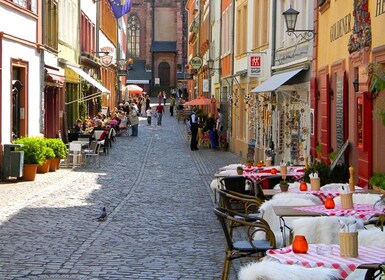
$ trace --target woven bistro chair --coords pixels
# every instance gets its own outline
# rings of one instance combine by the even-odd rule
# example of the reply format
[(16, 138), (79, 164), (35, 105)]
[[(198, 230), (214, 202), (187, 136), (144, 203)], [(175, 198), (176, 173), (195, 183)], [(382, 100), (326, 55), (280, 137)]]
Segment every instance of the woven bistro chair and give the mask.
[[(274, 235), (265, 221), (260, 218), (254, 221), (247, 221), (239, 218), (230, 211), (223, 208), (218, 207), (213, 210), (221, 225), (226, 241), (226, 253), (221, 280), (227, 280), (231, 266), (232, 261), (235, 259), (247, 257), (259, 259), (265, 255), (267, 250), (276, 248)], [(255, 233), (265, 233), (265, 239), (254, 239)], [(233, 237), (232, 230), (235, 227), (241, 228), (237, 235), (237, 239)]]
[(234, 192), (242, 194), (253, 194), (256, 192), (254, 182), (250, 179), (243, 176), (227, 176), (220, 179), (221, 188), (225, 190)]
[(219, 197), (219, 203), (220, 207), (224, 208), (251, 216), (259, 216), (259, 207), (263, 204), (263, 200), (259, 199), (257, 196), (245, 195), (239, 193), (223, 190), (217, 190)]

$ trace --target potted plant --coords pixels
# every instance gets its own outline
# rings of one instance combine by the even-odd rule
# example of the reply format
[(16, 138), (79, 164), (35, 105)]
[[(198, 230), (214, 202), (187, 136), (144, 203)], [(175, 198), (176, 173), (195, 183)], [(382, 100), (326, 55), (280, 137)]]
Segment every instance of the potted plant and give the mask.
[(22, 145), (16, 149), (19, 151), (24, 151), (23, 180), (30, 181), (34, 181), (37, 171), (37, 167), (44, 162), (45, 158), (44, 147), (43, 139), (38, 137), (22, 137), (14, 141), (15, 144), (20, 144)]
[(51, 148), (47, 146), (46, 139), (44, 139), (43, 142), (44, 146), (44, 150), (45, 160), (43, 163), (43, 164), (38, 165), (37, 172), (38, 173), (47, 173), (49, 170), (51, 162), (51, 159), (55, 158), (55, 154), (52, 148)]
[(385, 193), (385, 173), (375, 172), (371, 178), (369, 180), (370, 185), (371, 183), (372, 188), (382, 193)]
[(337, 152), (335, 151), (331, 151), (333, 152), (329, 153), (328, 157), (330, 162), (333, 163), (334, 161), (337, 157)]
[(238, 175), (243, 175), (243, 167), (241, 166), (237, 166), (236, 170)]
[(55, 155), (55, 156), (51, 161), (52, 164), (50, 164), (50, 171), (55, 171), (59, 168), (60, 160), (61, 159), (66, 158), (67, 154), (67, 148), (63, 141), (61, 139), (53, 138), (48, 138), (47, 140), (46, 138), (46, 143), (47, 147), (51, 148), (53, 151)]
[(322, 147), (319, 143), (315, 148), (315, 150), (317, 154), (317, 158), (320, 159), (322, 158)]
[(280, 186), (281, 192), (287, 192), (289, 187), (289, 186), (288, 182), (284, 179), (280, 181)]

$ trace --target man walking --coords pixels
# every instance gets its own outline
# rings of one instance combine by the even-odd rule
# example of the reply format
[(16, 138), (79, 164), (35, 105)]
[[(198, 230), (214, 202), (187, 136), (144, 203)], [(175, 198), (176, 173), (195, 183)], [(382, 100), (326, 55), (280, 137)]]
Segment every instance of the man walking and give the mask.
[(175, 103), (175, 99), (174, 96), (171, 96), (170, 99), (170, 116), (173, 116)]
[(162, 121), (162, 116), (163, 112), (165, 112), (164, 108), (161, 103), (160, 101), (157, 107), (156, 106), (157, 121), (157, 125), (161, 125)]
[(197, 145), (198, 143), (197, 139), (198, 129), (198, 118), (196, 114), (196, 108), (194, 108), (191, 115), (190, 115), (191, 133), (191, 140), (190, 147), (192, 151), (194, 151), (199, 150)]

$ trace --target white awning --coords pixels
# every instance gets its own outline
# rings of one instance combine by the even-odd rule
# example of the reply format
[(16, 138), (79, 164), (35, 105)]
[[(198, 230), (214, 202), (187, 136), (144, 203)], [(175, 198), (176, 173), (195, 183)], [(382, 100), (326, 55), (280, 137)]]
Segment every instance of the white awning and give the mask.
[(258, 86), (251, 90), (252, 93), (269, 92), (274, 91), (284, 84), (304, 69), (300, 68), (295, 70), (290, 71), (281, 73), (274, 75)]
[(149, 80), (126, 80), (126, 84), (149, 84)]
[(66, 66), (75, 72), (90, 83), (95, 87), (101, 92), (107, 94), (111, 93), (110, 92), (110, 91), (86, 73), (81, 69), (80, 68), (69, 65)]

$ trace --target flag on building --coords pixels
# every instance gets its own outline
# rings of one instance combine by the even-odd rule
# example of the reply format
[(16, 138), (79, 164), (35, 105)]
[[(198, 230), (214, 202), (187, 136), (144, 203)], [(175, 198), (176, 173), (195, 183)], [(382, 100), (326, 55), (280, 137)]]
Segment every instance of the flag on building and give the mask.
[(130, 0), (109, 0), (111, 6), (114, 14), (116, 18), (117, 19), (130, 12), (132, 4), (132, 1)]

